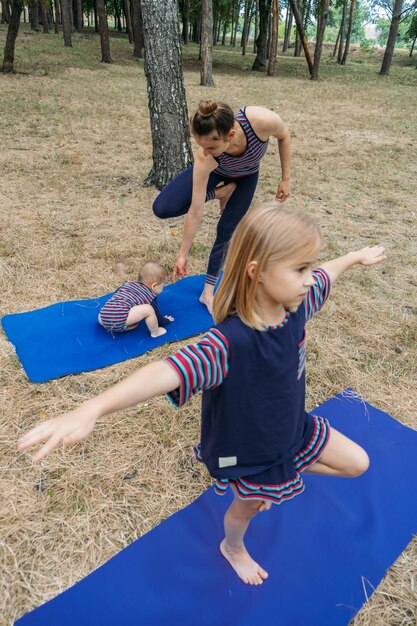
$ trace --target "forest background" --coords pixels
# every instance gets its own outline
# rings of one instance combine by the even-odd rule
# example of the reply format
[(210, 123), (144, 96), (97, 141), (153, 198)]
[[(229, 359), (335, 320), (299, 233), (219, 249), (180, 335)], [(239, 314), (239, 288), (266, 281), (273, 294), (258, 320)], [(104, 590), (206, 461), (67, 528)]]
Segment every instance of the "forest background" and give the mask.
[[(308, 409), (348, 387), (405, 424), (417, 428), (415, 405), (417, 346), (416, 151), (417, 121), (415, 99), (417, 80), (414, 56), (399, 48), (394, 52), (389, 76), (378, 76), (385, 50), (352, 44), (346, 65), (338, 64), (333, 45), (324, 42), (319, 81), (310, 81), (304, 56), (294, 56), (294, 30), (288, 50), (282, 53), (282, 29), (274, 77), (251, 70), (256, 59), (251, 36), (243, 56), (241, 44), (231, 45), (229, 31), (224, 45), (213, 46), (213, 87), (201, 87), (200, 44), (182, 42), (186, 107), (192, 112), (202, 97), (226, 100), (234, 109), (246, 104), (263, 104), (280, 114), (290, 129), (293, 148), (292, 195), (287, 205), (310, 212), (323, 227), (325, 242), (322, 260), (364, 245), (383, 244), (389, 258), (383, 267), (352, 271), (335, 286), (331, 300), (310, 326), (308, 360)], [(72, 46), (63, 46), (62, 35), (37, 31), (22, 23), (16, 42), (15, 73), (0, 74), (1, 140), (0, 218), (0, 261), (1, 315), (24, 311), (71, 299), (89, 298), (113, 291), (121, 280), (115, 269), (123, 258), (132, 280), (143, 261), (156, 258), (172, 269), (181, 237), (182, 219), (159, 222), (150, 208), (158, 190), (142, 185), (153, 165), (153, 146), (143, 62), (134, 58), (127, 34), (118, 31), (110, 27), (111, 64), (101, 62), (100, 39), (86, 23), (81, 32), (71, 32)], [(72, 449), (58, 451), (40, 466), (33, 467), (27, 454), (17, 455), (16, 439), (38, 421), (71, 408), (129, 374), (139, 365), (167, 356), (180, 345), (170, 344), (138, 359), (100, 370), (36, 385), (29, 382), (3, 332), (0, 339), (1, 504), (0, 509), (0, 625), (9, 626), (18, 617), (74, 583), (152, 527), (193, 500), (210, 482), (205, 472), (192, 461), (191, 446), (199, 437), (199, 398), (178, 412), (162, 397), (102, 421), (89, 441)], [(417, 620), (417, 544), (413, 541), (352, 623), (356, 626), (412, 626)], [(203, 224), (191, 251), (191, 272), (202, 273), (212, 244), (219, 208), (214, 201), (208, 204)], [(272, 141), (262, 166), (256, 201), (273, 198), (280, 175), (276, 144)], [(8, 24), (0, 26), (0, 46), (5, 45)], [(244, 31), (242, 16), (236, 32)]]

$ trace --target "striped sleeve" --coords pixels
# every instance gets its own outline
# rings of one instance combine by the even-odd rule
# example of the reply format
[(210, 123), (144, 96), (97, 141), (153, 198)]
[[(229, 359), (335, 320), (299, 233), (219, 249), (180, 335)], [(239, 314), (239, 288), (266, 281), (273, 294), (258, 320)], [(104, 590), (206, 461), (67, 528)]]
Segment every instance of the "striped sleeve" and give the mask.
[(178, 408), (185, 404), (190, 398), (200, 391), (217, 388), (222, 383), (228, 372), (229, 356), (229, 345), (225, 336), (217, 330), (213, 328), (203, 336), (200, 342), (184, 347), (164, 360), (176, 371), (180, 379), (179, 387), (167, 395), (172, 404)]
[(331, 281), (329, 276), (325, 270), (319, 268), (314, 270), (313, 274), (315, 281), (314, 285), (310, 287), (309, 291), (305, 300), (306, 314), (306, 322), (323, 307), (330, 293), (331, 285)]

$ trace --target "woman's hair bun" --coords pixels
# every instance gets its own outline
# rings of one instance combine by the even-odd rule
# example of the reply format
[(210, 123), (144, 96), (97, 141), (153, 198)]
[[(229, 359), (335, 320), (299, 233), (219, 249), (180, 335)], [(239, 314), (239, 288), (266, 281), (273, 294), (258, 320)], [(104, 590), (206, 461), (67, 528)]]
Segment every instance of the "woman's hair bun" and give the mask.
[(209, 117), (217, 110), (218, 106), (216, 102), (212, 100), (208, 99), (210, 100), (201, 100), (199, 104), (198, 111), (202, 118), (203, 117)]

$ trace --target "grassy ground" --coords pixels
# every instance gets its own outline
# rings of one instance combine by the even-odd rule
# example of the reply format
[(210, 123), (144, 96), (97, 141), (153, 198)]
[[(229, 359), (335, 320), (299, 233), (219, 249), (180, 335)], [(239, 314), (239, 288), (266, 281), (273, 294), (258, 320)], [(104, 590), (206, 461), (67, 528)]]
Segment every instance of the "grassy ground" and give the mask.
[[(378, 78), (381, 53), (353, 50), (347, 67), (336, 65), (325, 48), (319, 83), (308, 81), (305, 60), (279, 56), (276, 78), (251, 73), (252, 53), (245, 58), (231, 48), (215, 50), (214, 88), (200, 88), (196, 46), (185, 50), (185, 81), (190, 112), (203, 96), (226, 100), (235, 108), (245, 104), (263, 104), (278, 112), (291, 129), (294, 156), (291, 205), (313, 213), (326, 234), (323, 259), (374, 242), (385, 245), (390, 255), (384, 267), (353, 271), (336, 285), (331, 301), (312, 324), (309, 340), (308, 409), (348, 386), (407, 425), (417, 427), (415, 410), (417, 285), (415, 184), (417, 169), (415, 146), (417, 127), (415, 101), (417, 74), (406, 54), (396, 54), (390, 77)], [(100, 64), (99, 41), (95, 35), (74, 35), (74, 48), (65, 50), (60, 36), (28, 33), (23, 27), (16, 48), (16, 75), (0, 76), (1, 181), (0, 282), (2, 293), (1, 314), (34, 309), (61, 300), (92, 297), (113, 290), (120, 281), (113, 269), (119, 258), (126, 258), (132, 279), (145, 259), (158, 258), (172, 268), (179, 243), (181, 220), (163, 223), (152, 216), (151, 203), (157, 191), (140, 186), (151, 166), (151, 142), (143, 66), (132, 59), (129, 44), (119, 36), (111, 39), (113, 66)], [(194, 499), (210, 483), (206, 473), (191, 460), (190, 448), (199, 432), (199, 399), (178, 413), (163, 399), (157, 399), (103, 421), (85, 444), (55, 454), (40, 467), (31, 467), (29, 456), (16, 454), (16, 438), (44, 416), (52, 416), (101, 391), (138, 367), (138, 359), (101, 370), (36, 385), (28, 382), (3, 332), (0, 337), (0, 410), (2, 463), (0, 469), (0, 625), (10, 625), (14, 619), (68, 587), (163, 519)], [(355, 620), (354, 626), (410, 626), (417, 621), (417, 595), (415, 591), (417, 545), (414, 541), (402, 555)], [(191, 271), (203, 272), (219, 209), (210, 202), (192, 254)], [(276, 151), (273, 141), (264, 161), (256, 200), (272, 198), (279, 178)], [(171, 353), (175, 344), (140, 358), (142, 364)], [(0, 28), (0, 45), (3, 49), (6, 29)]]

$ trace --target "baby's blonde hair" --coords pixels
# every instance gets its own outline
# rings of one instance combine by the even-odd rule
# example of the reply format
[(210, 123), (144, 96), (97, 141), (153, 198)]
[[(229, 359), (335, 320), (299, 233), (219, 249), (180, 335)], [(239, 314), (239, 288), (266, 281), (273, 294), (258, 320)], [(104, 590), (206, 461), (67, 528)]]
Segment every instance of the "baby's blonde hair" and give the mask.
[[(320, 229), (308, 215), (282, 207), (278, 202), (272, 201), (261, 204), (249, 211), (236, 228), (231, 240), (225, 261), (224, 274), (214, 299), (213, 316), (217, 324), (229, 316), (236, 315), (249, 326), (260, 330), (265, 327), (256, 312), (256, 290), (260, 274), (273, 264), (306, 253), (317, 248), (322, 239)], [(257, 263), (253, 276), (249, 278), (248, 267), (253, 260)]]
[(138, 280), (146, 284), (162, 283), (167, 279), (168, 275), (166, 268), (162, 265), (156, 262), (148, 262), (139, 270)]

